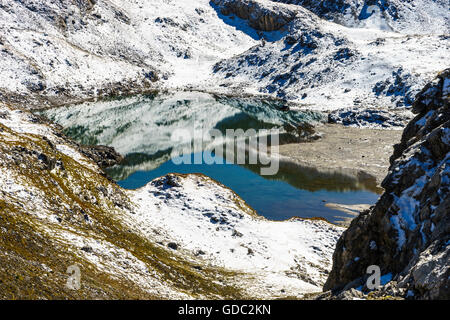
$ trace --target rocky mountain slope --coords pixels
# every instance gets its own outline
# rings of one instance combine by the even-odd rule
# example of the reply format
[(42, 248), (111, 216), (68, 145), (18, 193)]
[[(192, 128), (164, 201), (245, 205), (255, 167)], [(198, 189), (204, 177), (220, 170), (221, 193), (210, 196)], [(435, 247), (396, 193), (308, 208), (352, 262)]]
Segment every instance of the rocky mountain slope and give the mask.
[[(380, 27), (384, 29), (407, 34), (428, 34), (433, 33), (437, 34), (444, 33), (448, 33), (450, 25), (449, 15), (443, 14), (448, 8), (448, 2), (444, 0), (434, 0), (430, 1), (424, 0), (405, 1), (399, 0), (370, 0), (366, 1), (362, 0), (322, 0), (318, 1), (306, 0), (273, 0), (271, 1), (289, 4), (294, 4), (302, 6), (310, 10), (322, 18), (350, 27)], [(372, 15), (374, 19), (369, 19)]]
[[(122, 189), (106, 178), (96, 162), (99, 150), (91, 151), (65, 138), (58, 126), (48, 123), (29, 113), (0, 105), (0, 299), (79, 299), (100, 298), (104, 299), (203, 298), (252, 298), (301, 297), (308, 293), (320, 291), (331, 266), (331, 256), (336, 242), (343, 229), (323, 221), (295, 219), (281, 222), (269, 221), (261, 217), (231, 190), (207, 177), (199, 175), (170, 175), (156, 179), (141, 189), (128, 191)], [(66, 269), (75, 265), (81, 269), (81, 289), (75, 290), (65, 286), (70, 276)]]
[[(386, 19), (381, 13), (387, 12), (380, 9), (380, 14), (364, 15), (367, 5), (362, 6), (360, 1), (345, 1), (340, 5), (330, 8), (334, 1), (296, 1), (301, 5), (292, 4), (281, 6), (287, 12), (281, 20), (278, 31), (261, 33), (261, 43), (238, 55), (218, 62), (213, 69), (218, 85), (233, 90), (241, 90), (275, 95), (284, 99), (297, 101), (307, 108), (326, 110), (357, 106), (361, 108), (410, 106), (416, 93), (441, 70), (446, 67), (444, 60), (448, 56), (449, 12), (448, 3), (430, 1), (429, 6), (422, 3), (421, 11), (442, 18), (433, 20), (437, 28), (428, 28), (414, 20), (414, 24), (423, 27), (422, 34), (418, 35), (416, 28), (403, 27), (400, 33), (384, 26)], [(276, 21), (279, 17), (271, 13), (269, 9), (262, 10), (256, 3), (264, 3), (271, 8), (274, 2), (268, 1), (254, 0), (250, 1), (215, 1), (224, 14), (234, 14), (248, 20), (250, 26), (256, 26), (264, 21)], [(320, 18), (326, 16), (325, 12), (333, 12), (333, 17), (346, 16), (347, 10), (359, 14), (359, 23), (342, 24), (337, 17), (332, 23)], [(402, 1), (395, 4), (401, 9), (409, 7)], [(246, 3), (248, 12), (247, 19), (243, 8)], [(409, 21), (406, 15), (400, 21)], [(262, 32), (268, 28), (261, 26)], [(317, 15), (307, 9), (313, 10)]]
[(0, 69), (2, 76), (0, 91), (2, 99), (17, 103), (27, 101), (26, 106), (42, 107), (49, 104), (56, 105), (94, 97), (116, 95), (146, 91), (156, 86), (155, 81), (168, 82), (167, 86), (185, 85), (190, 79), (202, 79), (214, 62), (247, 49), (253, 44), (254, 40), (233, 27), (222, 23), (208, 1), (176, 1), (154, 0), (123, 1), (109, 0), (89, 1), (62, 0), (52, 1), (24, 0), (9, 0), (0, 2)]
[(400, 144), (396, 145), (391, 161), (390, 172), (381, 185), (386, 191), (374, 207), (355, 218), (339, 240), (333, 258), (333, 269), (325, 285), (324, 290), (362, 286), (364, 290), (364, 281), (367, 277), (366, 268), (371, 265), (378, 265), (383, 275), (389, 275), (393, 280), (389, 286), (396, 294), (421, 299), (450, 299), (450, 293), (450, 223), (449, 219), (450, 203), (450, 69), (447, 69), (421, 91), (413, 105), (413, 110), (417, 115), (406, 127)]
[(297, 102), (308, 108), (326, 110), (357, 106), (377, 108), (410, 105), (416, 93), (439, 71), (444, 69), (448, 54), (449, 6), (447, 1), (425, 0), (410, 2), (389, 0), (380, 2), (356, 0), (332, 1), (205, 0), (181, 1), (145, 0), (125, 1), (107, 0), (89, 1), (60, 0), (47, 2), (32, 0), (7, 0), (0, 3), (0, 70), (4, 80), (0, 85), (1, 100), (40, 108), (49, 105), (58, 105), (101, 96), (112, 96), (158, 89), (192, 89), (234, 94), (253, 93), (269, 95)]

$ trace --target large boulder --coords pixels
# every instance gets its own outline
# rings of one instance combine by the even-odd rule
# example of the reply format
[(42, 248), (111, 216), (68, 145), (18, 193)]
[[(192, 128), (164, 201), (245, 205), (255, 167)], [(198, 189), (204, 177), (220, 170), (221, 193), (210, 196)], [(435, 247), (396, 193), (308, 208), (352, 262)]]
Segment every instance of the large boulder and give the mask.
[(399, 289), (409, 297), (420, 299), (450, 299), (449, 283), (450, 269), (449, 263), (450, 241), (450, 199), (449, 195), (450, 179), (450, 115), (449, 104), (450, 82), (450, 69), (447, 69), (418, 94), (413, 105), (413, 112), (418, 114), (405, 129), (400, 143), (395, 146), (394, 153), (390, 160), (391, 164), (389, 173), (382, 184), (385, 192), (374, 207), (355, 218), (339, 240), (333, 258), (333, 267), (323, 290), (339, 290), (344, 288), (364, 286), (367, 276), (366, 271), (368, 266), (375, 265), (380, 267), (382, 275), (386, 275), (396, 281)]

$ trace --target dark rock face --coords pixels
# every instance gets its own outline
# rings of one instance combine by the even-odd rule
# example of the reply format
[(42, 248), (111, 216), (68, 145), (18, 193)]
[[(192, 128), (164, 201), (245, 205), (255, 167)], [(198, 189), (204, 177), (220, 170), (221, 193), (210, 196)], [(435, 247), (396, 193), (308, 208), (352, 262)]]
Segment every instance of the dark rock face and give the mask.
[(339, 240), (333, 258), (333, 268), (323, 290), (342, 289), (352, 283), (353, 287), (364, 285), (367, 275), (366, 270), (369, 265), (379, 265), (382, 275), (390, 273), (403, 294), (418, 299), (450, 299), (449, 281), (450, 271), (450, 199), (449, 195), (450, 181), (450, 111), (449, 107), (450, 81), (450, 69), (447, 69), (418, 94), (413, 105), (413, 110), (417, 115), (408, 125), (404, 131), (401, 142), (395, 146), (395, 151), (390, 160), (391, 164), (389, 173), (382, 184), (385, 192), (374, 207), (355, 218)]
[(116, 152), (114, 148), (107, 146), (97, 145), (99, 146), (80, 146), (81, 153), (95, 161), (100, 168), (104, 169), (115, 165), (119, 163), (123, 160), (123, 156)]
[(249, 25), (257, 30), (266, 31), (273, 31), (278, 30), (294, 19), (296, 15), (296, 11), (288, 8), (286, 6), (267, 3), (261, 3), (255, 0), (212, 0), (211, 2), (218, 6), (222, 14), (227, 15), (234, 14), (240, 18), (249, 21)]

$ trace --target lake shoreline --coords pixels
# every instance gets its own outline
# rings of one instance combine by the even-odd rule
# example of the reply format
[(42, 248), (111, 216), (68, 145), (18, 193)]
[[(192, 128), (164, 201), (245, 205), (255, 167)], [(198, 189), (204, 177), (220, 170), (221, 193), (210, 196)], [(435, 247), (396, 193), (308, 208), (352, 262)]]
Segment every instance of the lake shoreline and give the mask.
[(390, 130), (348, 127), (338, 124), (319, 124), (315, 129), (321, 133), (322, 137), (316, 141), (281, 145), (279, 153), (285, 160), (300, 165), (313, 167), (320, 171), (328, 172), (333, 171), (348, 175), (360, 181), (375, 179), (377, 187), (381, 193), (381, 183), (388, 171), (389, 167), (389, 158), (392, 153), (394, 145), (399, 142), (402, 134), (402, 130)]

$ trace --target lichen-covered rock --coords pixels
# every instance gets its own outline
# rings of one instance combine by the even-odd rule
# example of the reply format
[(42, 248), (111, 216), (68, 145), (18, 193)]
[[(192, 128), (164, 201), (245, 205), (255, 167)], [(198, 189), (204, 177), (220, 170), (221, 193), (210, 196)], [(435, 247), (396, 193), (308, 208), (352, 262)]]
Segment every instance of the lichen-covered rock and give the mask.
[(99, 145), (97, 146), (80, 146), (80, 150), (82, 154), (93, 160), (98, 164), (100, 168), (105, 168), (113, 166), (119, 163), (123, 160), (123, 156), (116, 152), (114, 148), (109, 146)]
[(408, 296), (420, 299), (450, 298), (449, 283), (450, 267), (449, 260), (450, 238), (450, 199), (449, 195), (450, 179), (450, 115), (449, 104), (450, 82), (450, 69), (447, 69), (419, 93), (413, 106), (413, 110), (417, 115), (406, 128), (401, 141), (395, 148), (389, 173), (382, 184), (386, 191), (374, 207), (355, 218), (339, 240), (333, 258), (333, 269), (324, 287), (325, 290), (338, 289), (357, 279), (355, 286), (364, 285), (367, 266), (378, 265), (381, 269), (382, 274), (392, 274), (394, 280), (398, 281), (398, 287), (404, 288)]

